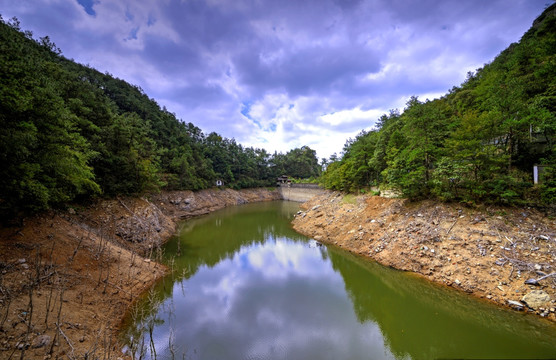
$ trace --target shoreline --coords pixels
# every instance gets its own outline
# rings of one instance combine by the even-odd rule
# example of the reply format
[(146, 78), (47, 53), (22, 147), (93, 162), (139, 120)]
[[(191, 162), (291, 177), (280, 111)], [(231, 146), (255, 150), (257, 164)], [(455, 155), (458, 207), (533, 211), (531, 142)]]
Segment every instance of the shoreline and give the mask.
[(196, 192), (188, 191), (164, 192), (140, 198), (129, 197), (98, 201), (86, 206), (69, 206), (66, 211), (52, 211), (24, 219), (21, 227), (0, 227), (0, 358), (7, 358), (44, 359), (64, 357), (86, 358), (130, 359), (123, 351), (117, 335), (124, 317), (136, 300), (158, 280), (168, 273), (168, 269), (156, 261), (160, 258), (156, 250), (175, 233), (178, 221), (218, 210), (228, 206), (261, 201), (280, 200), (278, 190), (258, 189), (246, 189), (237, 191), (229, 189), (209, 189)]
[[(187, 191), (164, 192), (141, 198), (132, 197), (101, 200), (89, 205), (68, 207), (67, 211), (52, 211), (24, 219), (23, 226), (0, 228), (0, 333), (0, 357), (19, 357), (23, 351), (26, 359), (46, 359), (64, 356), (79, 358), (86, 356), (128, 360), (117, 337), (124, 316), (139, 297), (157, 281), (168, 273), (168, 269), (157, 262), (157, 249), (175, 233), (178, 221), (205, 214), (230, 206), (253, 202), (281, 200), (278, 190), (259, 189), (231, 190), (210, 189), (197, 192)], [(356, 196), (333, 192), (326, 192), (305, 203), (292, 223), (295, 230), (318, 241), (333, 244), (386, 266), (413, 273), (443, 286), (450, 286), (487, 301), (533, 313), (555, 322), (556, 279), (552, 276), (538, 281), (540, 285), (528, 285), (523, 282), (555, 271), (556, 237), (556, 220), (552, 220), (533, 209), (486, 208), (481, 210), (429, 201), (410, 203), (401, 199), (388, 199), (375, 196)], [(522, 301), (523, 297), (534, 291), (543, 293), (549, 297), (542, 305), (533, 305), (532, 300)]]
[[(556, 272), (556, 220), (550, 219), (535, 209), (491, 207), (483, 209), (470, 209), (457, 204), (447, 204), (430, 201), (412, 202), (402, 199), (393, 199), (367, 195), (356, 196), (330, 191), (306, 202), (292, 223), (295, 230), (318, 241), (334, 245), (386, 266), (416, 274), (438, 284), (451, 287), (498, 305), (536, 314), (552, 322), (556, 322), (556, 276), (542, 277)], [(525, 284), (528, 279), (539, 279), (537, 285)]]

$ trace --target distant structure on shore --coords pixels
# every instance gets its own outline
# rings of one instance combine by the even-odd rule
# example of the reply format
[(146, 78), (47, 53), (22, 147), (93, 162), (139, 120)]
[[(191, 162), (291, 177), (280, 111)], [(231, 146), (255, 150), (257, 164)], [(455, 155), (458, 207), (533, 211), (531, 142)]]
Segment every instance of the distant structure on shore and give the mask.
[(277, 186), (287, 186), (291, 185), (292, 181), (287, 175), (283, 175), (277, 178)]

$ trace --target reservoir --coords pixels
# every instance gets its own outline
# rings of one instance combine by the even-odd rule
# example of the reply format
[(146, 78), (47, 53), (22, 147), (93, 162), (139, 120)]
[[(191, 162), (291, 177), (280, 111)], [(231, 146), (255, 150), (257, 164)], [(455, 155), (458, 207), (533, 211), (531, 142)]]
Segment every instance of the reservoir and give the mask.
[(556, 358), (556, 325), (537, 317), (498, 307), (451, 289), (433, 284), (414, 275), (387, 268), (334, 247), (320, 244), (297, 233), (290, 227), (290, 221), (298, 210), (298, 203), (279, 201), (251, 204), (228, 208), (182, 223), (177, 236), (167, 243), (161, 256), (172, 272), (149, 292), (129, 314), (122, 331), (122, 339), (129, 353), (144, 359), (452, 359), (525, 359)]

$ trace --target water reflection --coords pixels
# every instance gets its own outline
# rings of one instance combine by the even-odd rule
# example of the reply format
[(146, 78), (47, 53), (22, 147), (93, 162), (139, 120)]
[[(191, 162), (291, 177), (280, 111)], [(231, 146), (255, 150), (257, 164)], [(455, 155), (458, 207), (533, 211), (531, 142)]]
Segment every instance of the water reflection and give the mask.
[(527, 358), (553, 358), (556, 353), (556, 327), (552, 324), (527, 315), (496, 307), (490, 304), (466, 296), (454, 290), (438, 286), (415, 276), (385, 268), (375, 263), (363, 262), (354, 256), (336, 251), (330, 251), (331, 260), (335, 269), (341, 274), (359, 321), (364, 322), (372, 321), (379, 324), (390, 351), (398, 358), (428, 359), (441, 358), (492, 358), (496, 359)]
[[(209, 359), (290, 358), (341, 358), (348, 351), (359, 358), (369, 353), (369, 335), (377, 331), (376, 325), (370, 322), (366, 325), (350, 326), (358, 323), (343, 287), (343, 280), (326, 261), (324, 266), (318, 250), (282, 237), (259, 246), (244, 246), (230, 259), (223, 260), (212, 268), (201, 268), (196, 276), (190, 278), (185, 287), (185, 296), (174, 296), (174, 305), (178, 310), (175, 315), (175, 324), (184, 324), (176, 329), (176, 339), (184, 339), (184, 343), (193, 345), (186, 354), (191, 358), (199, 357)], [(377, 336), (373, 348), (381, 355), (385, 354), (382, 338)], [(164, 344), (169, 332), (169, 326), (160, 329), (158, 337)], [(174, 292), (179, 291), (179, 285), (175, 285)]]
[[(326, 249), (290, 230), (289, 221), (297, 208), (296, 204), (281, 202), (248, 205), (227, 210), (185, 223), (178, 239), (167, 246), (168, 255), (176, 252), (179, 242), (182, 255), (174, 260), (173, 267), (187, 270), (160, 283), (148, 300), (142, 304), (144, 332), (151, 333), (157, 358), (220, 359), (377, 359), (402, 358), (425, 359), (440, 357), (527, 358), (556, 357), (555, 326), (492, 307), (396, 271), (366, 262), (336, 249)], [(128, 343), (131, 337), (139, 339), (137, 322), (129, 325), (126, 335)], [(148, 353), (154, 357), (154, 351), (149, 351), (150, 337), (145, 342)]]

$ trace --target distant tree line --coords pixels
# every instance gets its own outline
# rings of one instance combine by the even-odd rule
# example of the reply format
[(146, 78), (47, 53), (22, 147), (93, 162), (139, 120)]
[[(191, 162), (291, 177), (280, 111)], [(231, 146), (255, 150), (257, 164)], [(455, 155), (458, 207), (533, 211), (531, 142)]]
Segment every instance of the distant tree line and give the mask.
[(19, 22), (16, 18), (6, 21), (0, 18), (0, 215), (12, 215), (42, 210), (68, 202), (86, 199), (96, 196), (109, 196), (136, 194), (163, 189), (176, 190), (180, 189), (197, 190), (212, 187), (217, 179), (223, 180), (225, 185), (236, 189), (250, 187), (273, 186), (277, 176), (285, 174), (295, 177), (316, 177), (320, 175), (320, 167), (314, 150), (307, 147), (292, 150), (285, 154), (279, 153), (269, 154), (265, 150), (247, 147), (213, 133), (206, 135), (195, 125), (178, 120), (174, 114), (161, 107), (138, 87), (67, 59), (48, 37), (34, 40), (30, 31), (21, 31)]
[[(440, 99), (422, 102), (414, 96), (408, 101), (403, 112), (392, 111), (379, 119), (375, 130), (360, 133), (355, 139), (349, 139), (344, 146), (342, 158), (331, 158), (321, 180), (327, 188), (354, 191), (376, 186), (396, 189), (409, 198), (422, 198), (433, 197), (444, 200), (455, 200), (474, 203), (478, 202), (556, 204), (556, 15), (556, 3), (543, 13), (519, 42), (506, 49), (491, 63), (473, 73), (469, 73), (466, 81), (459, 87), (455, 87)], [(544, 165), (539, 185), (533, 187), (533, 168), (535, 164)]]

